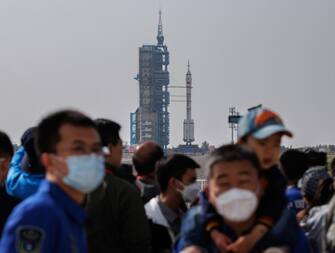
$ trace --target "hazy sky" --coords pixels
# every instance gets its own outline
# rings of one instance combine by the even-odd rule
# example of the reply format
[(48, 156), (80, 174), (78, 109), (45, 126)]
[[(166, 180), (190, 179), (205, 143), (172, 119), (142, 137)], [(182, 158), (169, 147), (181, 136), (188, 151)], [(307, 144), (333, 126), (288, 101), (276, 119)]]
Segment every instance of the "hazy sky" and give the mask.
[[(138, 48), (143, 44), (156, 43), (158, 11), (162, 7), (165, 40), (170, 52), (170, 72), (171, 84), (184, 85), (188, 59), (190, 59), (194, 85), (192, 102), (196, 139), (199, 144), (204, 140), (216, 145), (230, 141), (230, 135), (227, 120), (229, 106), (235, 105), (242, 114), (247, 108), (261, 103), (279, 112), (287, 125), (295, 134), (294, 140), (286, 140), (285, 144), (294, 146), (324, 144), (335, 144), (335, 117), (333, 112), (335, 89), (335, 0), (329, 0), (134, 0), (0, 0), (0, 74), (1, 96), (0, 105), (1, 129), (6, 131), (16, 142), (27, 127), (37, 123), (42, 115), (60, 108), (70, 107), (80, 109), (93, 117), (106, 117), (120, 122), (123, 127), (122, 135), (125, 141), (129, 141), (129, 114), (138, 107), (138, 84), (133, 78), (138, 72)], [(182, 140), (182, 122), (186, 114), (183, 102), (170, 105), (171, 119), (171, 141), (174, 146)], [(183, 94), (184, 90), (173, 90), (174, 94)]]

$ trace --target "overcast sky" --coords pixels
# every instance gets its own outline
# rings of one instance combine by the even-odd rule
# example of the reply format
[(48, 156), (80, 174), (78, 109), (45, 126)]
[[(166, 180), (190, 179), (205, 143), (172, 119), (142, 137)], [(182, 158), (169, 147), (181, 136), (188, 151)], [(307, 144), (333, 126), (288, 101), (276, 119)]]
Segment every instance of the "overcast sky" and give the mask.
[[(129, 114), (138, 107), (138, 84), (133, 78), (138, 72), (138, 48), (143, 44), (156, 43), (158, 12), (160, 7), (163, 12), (163, 25), (165, 40), (170, 52), (170, 74), (171, 84), (184, 85), (188, 59), (190, 59), (194, 85), (193, 94), (193, 114), (197, 144), (205, 140), (216, 146), (230, 141), (230, 132), (227, 121), (229, 106), (236, 106), (242, 114), (247, 108), (261, 103), (279, 112), (286, 124), (296, 134), (292, 140), (286, 140), (284, 144), (295, 146), (325, 144), (335, 144), (334, 96), (335, 92), (335, 0), (160, 0), (0, 0), (0, 75), (1, 95), (0, 106), (1, 128), (17, 141), (26, 128), (37, 123), (43, 115), (54, 110), (67, 107), (78, 108), (93, 117), (106, 117), (120, 122), (123, 127), (122, 135), (125, 141), (129, 141)], [(186, 114), (183, 103), (175, 103), (170, 105), (171, 119), (171, 144), (176, 145), (182, 141), (182, 122)], [(182, 95), (184, 90), (170, 90), (174, 94)]]

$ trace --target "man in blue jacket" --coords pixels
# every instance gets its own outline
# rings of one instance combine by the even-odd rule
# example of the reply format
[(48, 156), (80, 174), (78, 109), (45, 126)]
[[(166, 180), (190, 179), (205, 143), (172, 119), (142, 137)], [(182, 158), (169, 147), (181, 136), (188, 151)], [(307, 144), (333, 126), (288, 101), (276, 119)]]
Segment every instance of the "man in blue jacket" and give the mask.
[(82, 113), (75, 111), (60, 111), (45, 117), (37, 127), (37, 144), (41, 161), (46, 171), (46, 180), (42, 182), (36, 194), (28, 198), (16, 207), (9, 218), (4, 229), (0, 244), (0, 248), (2, 253), (27, 252), (64, 253), (76, 252), (87, 253), (87, 248), (84, 227), (86, 219), (85, 211), (81, 206), (86, 194), (92, 191), (102, 182), (104, 175), (104, 162), (100, 138), (94, 122)]
[(12, 211), (15, 206), (20, 202), (20, 200), (9, 195), (8, 194), (5, 187), (4, 182), (8, 171), (9, 163), (13, 154), (13, 145), (10, 139), (7, 135), (7, 134), (1, 131), (0, 132), (0, 206), (1, 204), (0, 213), (0, 236), (1, 234), (4, 226), (8, 217)]
[[(183, 221), (180, 239), (175, 248), (175, 252), (179, 252), (184, 249), (187, 252), (220, 252), (208, 234), (210, 223), (204, 228), (204, 221), (211, 219), (206, 215), (216, 212), (222, 217), (220, 231), (224, 236), (221, 241), (225, 246), (227, 252), (236, 252), (232, 247), (232, 243), (241, 238), (251, 230), (257, 220), (257, 209), (263, 193), (263, 188), (261, 179), (259, 175), (260, 169), (260, 164), (255, 154), (239, 145), (228, 145), (221, 147), (212, 153), (208, 163), (209, 175), (209, 184), (208, 195), (202, 195), (201, 205), (190, 210)], [(254, 253), (262, 252), (271, 247), (279, 247), (295, 253), (310, 252), (306, 240), (295, 219), (295, 216), (288, 210), (283, 212), (282, 216), (279, 221), (265, 237), (257, 243), (251, 252)], [(238, 252), (247, 252), (240, 248)], [(214, 228), (217, 229), (217, 223)]]

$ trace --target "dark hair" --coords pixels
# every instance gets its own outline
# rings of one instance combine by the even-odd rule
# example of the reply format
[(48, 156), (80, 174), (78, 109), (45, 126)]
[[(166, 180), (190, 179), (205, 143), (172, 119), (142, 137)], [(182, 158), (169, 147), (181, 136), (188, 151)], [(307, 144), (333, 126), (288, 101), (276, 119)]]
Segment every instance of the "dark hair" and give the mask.
[(7, 134), (1, 131), (0, 132), (0, 154), (4, 156), (8, 156), (12, 157), (14, 152), (13, 144), (12, 143), (10, 139)]
[(331, 163), (330, 166), (331, 171), (333, 176), (335, 176), (335, 158), (334, 158)]
[(328, 203), (332, 197), (334, 193), (333, 179), (329, 177), (330, 178), (326, 178), (320, 181), (313, 197), (310, 201), (311, 202), (310, 207), (312, 207), (324, 205)]
[(29, 127), (23, 134), (21, 138), (21, 144), (24, 148), (26, 153), (26, 157), (24, 159), (22, 164), (21, 164), (23, 169), (30, 173), (37, 174), (45, 173), (45, 170), (39, 160), (38, 154), (36, 148), (35, 143), (37, 132), (37, 128), (35, 127)]
[(121, 127), (119, 124), (113, 121), (107, 119), (99, 118), (100, 119), (96, 119), (95, 121), (103, 146), (106, 146), (111, 143), (114, 147), (117, 144), (120, 139), (119, 130), (120, 132)]
[(53, 113), (47, 116), (41, 121), (37, 127), (37, 134), (36, 143), (38, 150), (40, 154), (44, 153), (55, 153), (57, 144), (60, 140), (60, 136), (59, 131), (62, 126), (67, 124), (78, 127), (85, 127), (92, 128), (96, 129), (96, 126), (93, 120), (88, 117), (82, 113), (77, 111), (69, 110), (64, 110)]
[(168, 184), (170, 179), (173, 178), (180, 180), (183, 178), (182, 177), (188, 169), (193, 169), (200, 168), (199, 164), (197, 163), (192, 159), (187, 156), (180, 154), (175, 154), (167, 158), (166, 160), (161, 161), (157, 163), (157, 178), (160, 188), (161, 192), (166, 192), (168, 188)]
[(309, 150), (306, 151), (306, 153), (308, 157), (308, 165), (309, 167), (322, 166), (326, 166), (327, 164), (327, 153), (325, 152), (321, 152), (309, 149)]
[(140, 152), (142, 153), (136, 152), (135, 152), (132, 159), (133, 161), (134, 166), (136, 170), (139, 175), (147, 175), (155, 171), (155, 169), (156, 163), (164, 157), (164, 152), (162, 148), (158, 145), (157, 144), (152, 147), (150, 151), (146, 153)]
[(291, 149), (286, 151), (281, 155), (280, 160), (281, 166), (284, 172), (287, 179), (290, 180), (297, 182), (303, 175), (308, 168), (308, 159), (307, 154), (303, 152), (295, 149)]
[(214, 165), (215, 165), (220, 162), (224, 162), (245, 161), (249, 161), (257, 171), (258, 175), (261, 170), (261, 166), (259, 161), (255, 153), (251, 150), (243, 145), (237, 144), (227, 144), (229, 145), (224, 145), (214, 150), (210, 155), (207, 165), (208, 172), (208, 176), (211, 177), (213, 173), (212, 172)]

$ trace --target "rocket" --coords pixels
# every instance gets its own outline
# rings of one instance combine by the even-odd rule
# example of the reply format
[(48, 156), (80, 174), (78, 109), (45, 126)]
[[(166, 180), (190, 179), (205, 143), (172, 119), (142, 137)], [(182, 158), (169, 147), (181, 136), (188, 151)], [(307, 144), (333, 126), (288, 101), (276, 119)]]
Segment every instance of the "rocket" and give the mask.
[(192, 83), (192, 75), (190, 69), (190, 63), (188, 60), (188, 70), (186, 76), (186, 118), (184, 121), (184, 132), (183, 130), (184, 136), (183, 141), (188, 145), (192, 145), (192, 141), (193, 143), (195, 139), (194, 136), (194, 122), (192, 118), (191, 111), (192, 113), (192, 106), (191, 101), (192, 101), (191, 97)]

